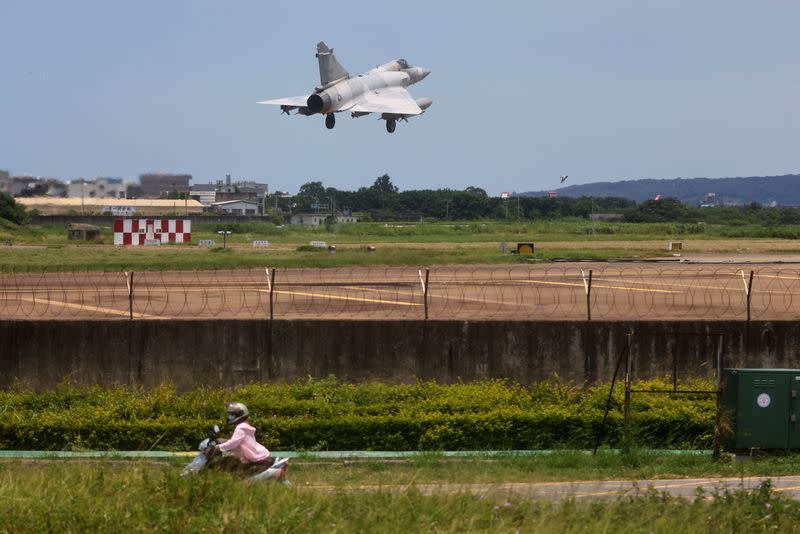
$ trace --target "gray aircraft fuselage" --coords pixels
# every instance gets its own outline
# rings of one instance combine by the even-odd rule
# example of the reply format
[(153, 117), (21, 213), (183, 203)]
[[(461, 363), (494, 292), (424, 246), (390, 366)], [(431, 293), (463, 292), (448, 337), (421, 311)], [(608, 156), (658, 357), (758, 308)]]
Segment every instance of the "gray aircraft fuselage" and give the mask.
[(337, 61), (332, 51), (324, 42), (320, 42), (317, 47), (321, 83), (311, 95), (283, 98), (259, 102), (263, 104), (279, 105), (286, 114), (294, 110), (299, 114), (307, 116), (317, 114), (325, 115), (327, 128), (332, 129), (336, 123), (334, 113), (350, 111), (352, 117), (358, 117), (373, 113), (381, 113), (380, 118), (386, 121), (387, 132), (394, 132), (398, 120), (406, 120), (410, 117), (422, 114), (432, 104), (432, 100), (428, 98), (413, 99), (406, 88), (422, 80), (431, 72), (428, 68), (413, 66), (403, 59), (394, 60), (356, 76), (351, 76)]

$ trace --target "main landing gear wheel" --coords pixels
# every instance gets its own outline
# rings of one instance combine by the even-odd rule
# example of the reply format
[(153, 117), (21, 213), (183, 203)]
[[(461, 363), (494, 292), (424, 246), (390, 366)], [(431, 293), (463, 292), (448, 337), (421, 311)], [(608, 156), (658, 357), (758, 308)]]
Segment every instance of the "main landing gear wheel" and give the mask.
[(395, 131), (396, 127), (396, 120), (394, 119), (387, 119), (386, 124), (386, 129), (388, 133), (392, 133)]
[(335, 117), (333, 113), (329, 113), (331, 114), (327, 114), (325, 120), (325, 124), (327, 129), (333, 129), (335, 125)]

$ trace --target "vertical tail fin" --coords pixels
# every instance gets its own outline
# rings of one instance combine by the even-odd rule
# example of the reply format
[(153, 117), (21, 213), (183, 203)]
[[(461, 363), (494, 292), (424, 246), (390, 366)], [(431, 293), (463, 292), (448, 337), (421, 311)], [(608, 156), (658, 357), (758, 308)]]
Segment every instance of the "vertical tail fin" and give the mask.
[(334, 81), (344, 78), (348, 78), (349, 75), (345, 68), (338, 62), (333, 52), (324, 42), (317, 43), (317, 52), (316, 57), (318, 58), (320, 75), (321, 86), (324, 87)]

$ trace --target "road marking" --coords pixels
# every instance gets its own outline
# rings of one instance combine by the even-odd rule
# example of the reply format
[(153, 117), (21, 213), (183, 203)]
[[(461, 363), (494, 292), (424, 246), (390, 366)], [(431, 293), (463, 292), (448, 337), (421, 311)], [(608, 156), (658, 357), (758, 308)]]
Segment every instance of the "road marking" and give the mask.
[[(534, 307), (526, 304), (522, 304), (515, 302), (508, 302), (491, 300), (474, 298), (463, 296), (456, 299), (452, 299), (458, 302), (476, 302), (484, 304), (494, 304), (502, 306), (527, 307)], [(429, 290), (428, 297), (430, 298), (434, 298), (446, 300), (451, 300), (451, 298), (448, 294), (443, 295), (439, 295)], [(356, 286), (341, 286), (366, 291), (372, 291), (379, 292), (382, 291), (370, 288), (363, 288)], [(405, 293), (404, 296), (416, 296), (412, 293)], [(398, 292), (396, 293), (399, 295), (402, 293)]]
[[(600, 285), (592, 284), (592, 289), (596, 289), (600, 288), (607, 289), (616, 289), (635, 292), (644, 292), (663, 293), (678, 294), (683, 292), (678, 291), (658, 289), (635, 288), (620, 286)], [(524, 283), (561, 286), (572, 287), (583, 287), (583, 283), (556, 282), (532, 280), (520, 280)]]
[[(275, 290), (274, 293), (279, 294), (306, 296), (314, 298), (316, 297), (326, 299), (343, 300), (375, 303), (402, 306), (423, 306), (419, 303), (398, 301), (391, 301), (379, 299), (371, 299), (359, 297), (340, 296), (328, 294), (310, 293), (295, 291)], [(268, 290), (261, 289), (257, 291), (265, 293), (269, 293)]]
[[(798, 277), (800, 274), (799, 272), (797, 276), (785, 276), (775, 275), (761, 274), (757, 272), (754, 275), (754, 279), (761, 278), (769, 278), (774, 279), (785, 280), (800, 281)], [(735, 275), (730, 275), (733, 276)]]
[[(672, 287), (676, 287), (691, 288), (699, 290), (711, 290), (728, 291), (732, 289), (728, 286), (722, 286), (704, 285), (689, 283), (683, 283), (676, 281), (669, 282), (660, 282), (660, 284)], [(623, 279), (615, 279), (598, 277), (598, 279), (610, 282), (633, 284), (654, 284), (659, 282), (647, 282)], [(734, 292), (739, 292), (737, 288)]]
[(393, 293), (399, 296), (401, 295), (405, 297), (413, 297), (417, 296), (422, 297), (421, 293), (416, 294), (412, 292), (402, 292), (397, 290), (393, 291), (384, 290), (372, 288), (357, 286), (339, 286), (340, 288), (345, 289), (349, 289), (367, 292), (382, 293)]
[[(21, 296), (16, 297), (23, 301), (31, 302), (35, 305), (36, 303), (61, 306), (67, 308), (98, 312), (114, 315), (130, 316), (130, 312), (126, 310), (124, 311), (112, 308), (98, 307), (85, 304), (77, 304), (49, 299), (45, 301), (35, 299)], [(155, 319), (166, 318), (161, 316), (156, 316), (133, 312), (134, 317)]]

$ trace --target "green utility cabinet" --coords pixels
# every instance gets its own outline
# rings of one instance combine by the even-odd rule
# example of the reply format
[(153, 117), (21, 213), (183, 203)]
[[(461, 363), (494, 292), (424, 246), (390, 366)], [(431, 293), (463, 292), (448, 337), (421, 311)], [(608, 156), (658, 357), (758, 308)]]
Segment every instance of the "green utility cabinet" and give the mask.
[(728, 450), (753, 448), (768, 449), (800, 449), (800, 370), (788, 369), (725, 369), (723, 373), (722, 414), (723, 442)]

